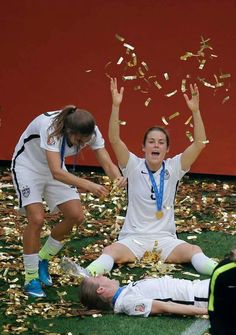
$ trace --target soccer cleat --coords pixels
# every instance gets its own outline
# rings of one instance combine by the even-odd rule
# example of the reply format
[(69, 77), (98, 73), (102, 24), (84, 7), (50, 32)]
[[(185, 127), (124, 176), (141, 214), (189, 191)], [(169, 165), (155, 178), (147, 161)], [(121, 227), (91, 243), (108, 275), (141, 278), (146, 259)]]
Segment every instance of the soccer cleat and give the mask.
[(51, 276), (50, 275), (48, 271), (48, 260), (44, 259), (45, 260), (39, 261), (39, 280), (44, 284), (47, 286), (51, 286), (53, 285)]
[(67, 257), (63, 257), (63, 258), (60, 265), (62, 269), (65, 273), (68, 272), (73, 275), (75, 276), (90, 277), (91, 275), (88, 270), (87, 270), (74, 262), (68, 258)]
[(25, 293), (31, 296), (36, 298), (39, 297), (46, 297), (46, 295), (42, 288), (42, 285), (38, 278), (36, 279), (34, 279), (29, 282), (25, 284), (24, 289)]

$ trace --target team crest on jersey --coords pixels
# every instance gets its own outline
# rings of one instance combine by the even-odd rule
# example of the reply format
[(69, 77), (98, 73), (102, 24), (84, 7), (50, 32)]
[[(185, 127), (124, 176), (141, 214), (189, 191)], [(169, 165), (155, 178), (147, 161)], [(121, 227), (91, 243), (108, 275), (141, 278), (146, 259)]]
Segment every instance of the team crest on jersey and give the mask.
[(170, 174), (168, 170), (166, 168), (165, 170), (164, 179), (167, 180), (170, 178)]
[(145, 306), (143, 303), (141, 304), (136, 305), (134, 309), (136, 313), (137, 312), (144, 312), (145, 310)]
[(30, 193), (30, 189), (27, 185), (22, 188), (22, 193), (25, 198), (29, 197)]
[(50, 145), (55, 145), (55, 143), (56, 143), (54, 138), (52, 137), (47, 139), (47, 144)]

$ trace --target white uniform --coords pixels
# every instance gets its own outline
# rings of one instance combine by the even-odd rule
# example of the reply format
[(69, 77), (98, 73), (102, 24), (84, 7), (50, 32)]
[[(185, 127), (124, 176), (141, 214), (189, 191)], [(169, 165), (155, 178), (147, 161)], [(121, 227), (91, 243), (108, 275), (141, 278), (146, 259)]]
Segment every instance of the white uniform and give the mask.
[(183, 279), (178, 279), (167, 276), (160, 278), (146, 279), (131, 283), (124, 288), (119, 295), (114, 305), (114, 313), (124, 313), (130, 315), (147, 317), (150, 314), (153, 300), (157, 300), (167, 302), (169, 301), (183, 304), (192, 305), (199, 307), (207, 307), (208, 297), (208, 292), (210, 279), (202, 280), (196, 280), (192, 281)]
[[(152, 251), (156, 240), (158, 243), (158, 252), (161, 252), (162, 259), (165, 260), (174, 248), (178, 245), (185, 242), (178, 239), (176, 235), (176, 228), (174, 220), (174, 203), (176, 191), (179, 180), (183, 177), (186, 172), (181, 169), (180, 154), (165, 161), (164, 191), (162, 207), (164, 214), (161, 219), (157, 219), (155, 214), (157, 210), (156, 205), (155, 195), (145, 163), (145, 159), (137, 157), (131, 152), (129, 158), (126, 168), (122, 169), (122, 173), (128, 180), (128, 208), (124, 224), (119, 235), (119, 242), (125, 245), (134, 253), (137, 258), (141, 258), (146, 250)], [(153, 174), (159, 191), (160, 181), (160, 176), (161, 168)]]
[[(59, 109), (58, 111), (50, 112), (40, 115), (31, 122), (21, 136), (16, 146), (13, 156), (11, 169), (12, 169), (13, 180), (18, 196), (20, 209), (23, 214), (25, 212), (24, 207), (29, 204), (38, 202), (42, 202), (42, 198), (45, 199), (52, 213), (58, 205), (72, 199), (79, 199), (79, 195), (77, 189), (53, 179), (47, 161), (46, 154), (46, 150), (57, 152), (61, 152), (62, 142), (63, 138), (54, 138), (48, 142), (49, 128), (54, 118), (60, 111)], [(96, 135), (91, 143), (86, 143), (94, 150), (104, 147), (104, 140), (97, 126), (95, 128), (95, 135)], [(77, 154), (77, 146), (71, 146), (70, 148), (66, 142), (65, 147), (64, 157), (75, 155)], [(63, 161), (63, 169), (66, 170), (65, 165)]]

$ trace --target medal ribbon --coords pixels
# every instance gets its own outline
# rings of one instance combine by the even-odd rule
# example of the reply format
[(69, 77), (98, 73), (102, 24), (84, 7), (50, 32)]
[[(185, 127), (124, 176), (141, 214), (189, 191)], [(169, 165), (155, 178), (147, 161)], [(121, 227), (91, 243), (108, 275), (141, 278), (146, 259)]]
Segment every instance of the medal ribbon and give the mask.
[[(66, 138), (64, 135), (62, 142), (60, 154), (61, 160), (61, 169), (63, 166), (64, 158), (65, 150)], [(73, 168), (73, 172), (75, 172), (76, 162), (77, 164), (78, 150), (74, 156)]]
[(162, 169), (160, 173), (160, 184), (159, 191), (154, 177), (152, 172), (149, 168), (145, 160), (146, 169), (147, 168), (152, 186), (153, 187), (156, 199), (156, 203), (157, 211), (161, 211), (162, 207), (164, 191), (164, 182), (165, 168), (165, 164), (163, 160), (162, 165)]
[(124, 289), (128, 286), (126, 285), (122, 287), (119, 287), (117, 291), (115, 293), (112, 299), (112, 305), (114, 306), (117, 299), (123, 290)]

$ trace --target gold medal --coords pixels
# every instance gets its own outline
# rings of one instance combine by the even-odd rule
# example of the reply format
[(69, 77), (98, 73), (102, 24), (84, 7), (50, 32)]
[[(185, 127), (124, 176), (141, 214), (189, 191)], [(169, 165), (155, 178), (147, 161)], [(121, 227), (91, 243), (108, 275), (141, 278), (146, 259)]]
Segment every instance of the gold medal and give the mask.
[(159, 221), (163, 216), (164, 215), (163, 211), (157, 211), (156, 213), (156, 217)]

